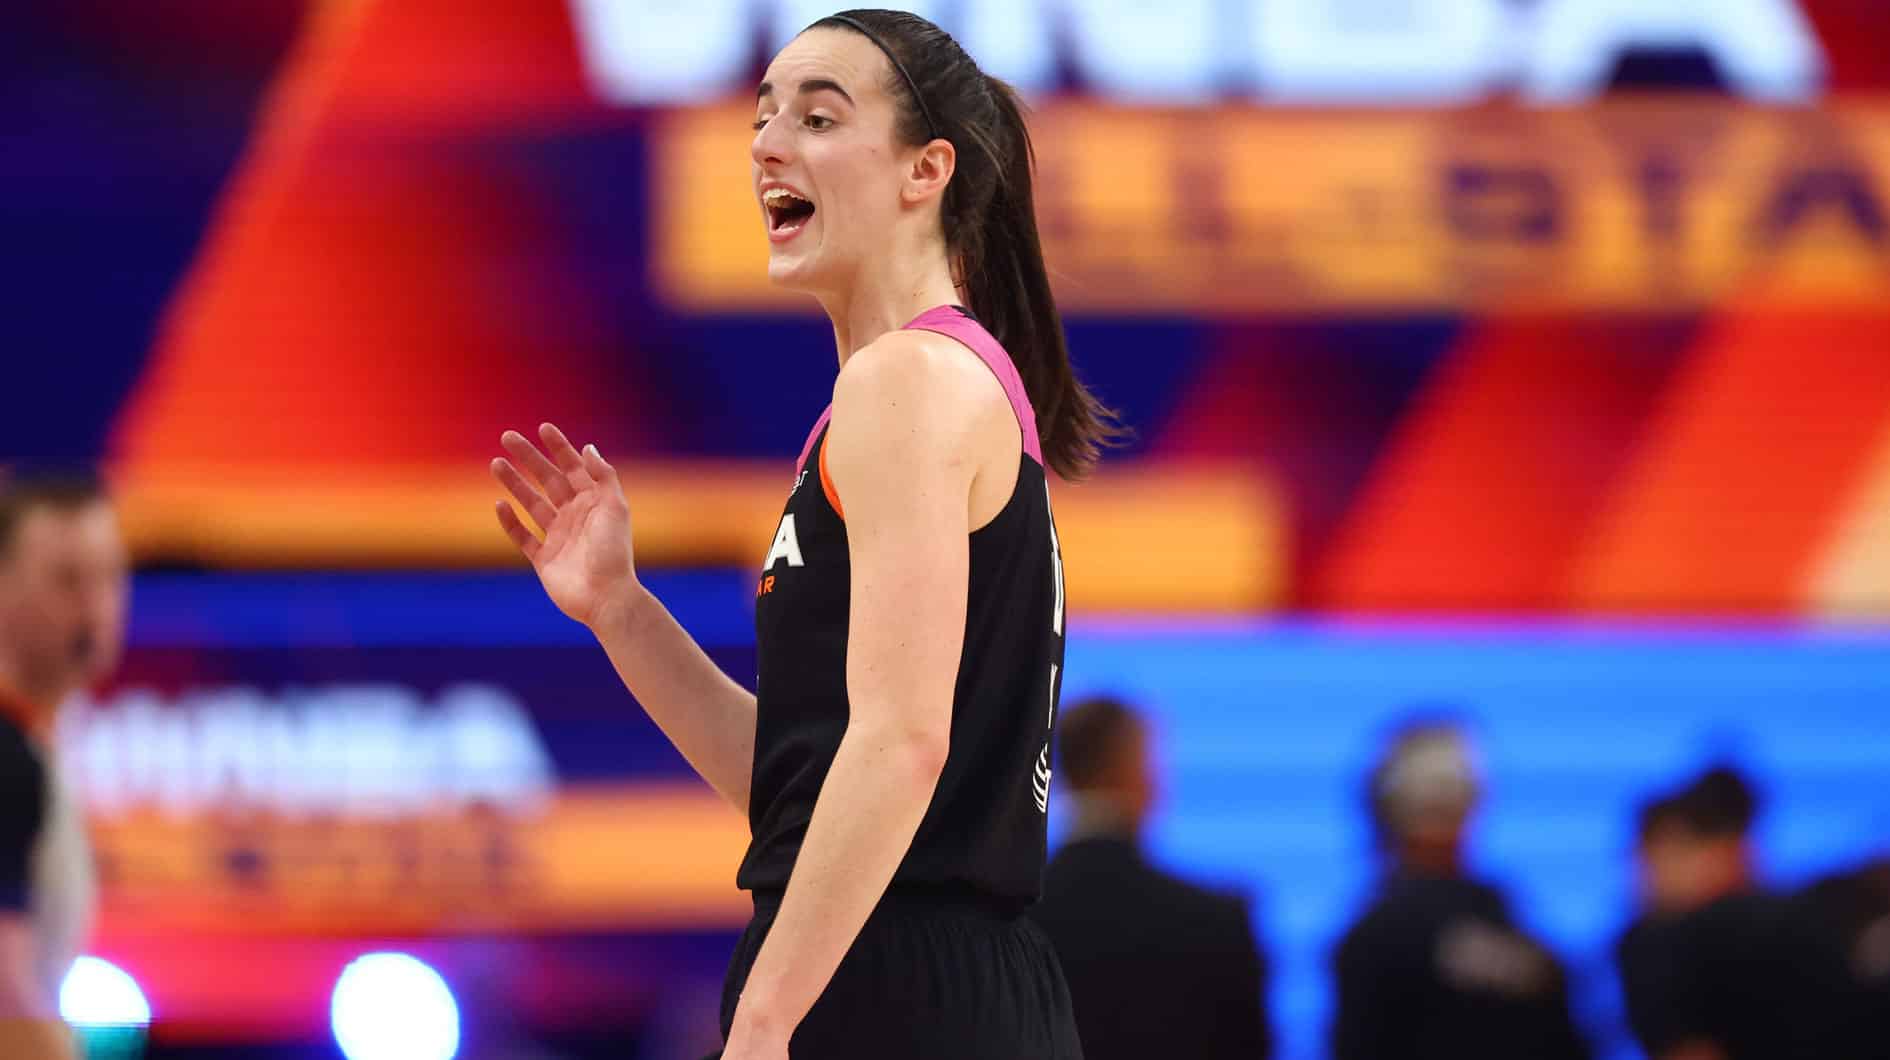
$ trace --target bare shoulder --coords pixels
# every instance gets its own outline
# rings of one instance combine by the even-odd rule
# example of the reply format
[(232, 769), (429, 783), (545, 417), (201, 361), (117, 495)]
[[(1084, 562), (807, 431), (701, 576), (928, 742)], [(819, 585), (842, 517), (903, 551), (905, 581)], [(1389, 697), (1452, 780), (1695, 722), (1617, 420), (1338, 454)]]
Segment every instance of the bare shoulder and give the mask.
[(980, 432), (989, 418), (1010, 415), (1008, 399), (998, 379), (974, 352), (952, 339), (932, 332), (901, 330), (887, 333), (854, 354), (839, 374), (834, 390), (834, 418), (851, 420), (848, 433), (882, 418), (941, 440), (961, 440)]

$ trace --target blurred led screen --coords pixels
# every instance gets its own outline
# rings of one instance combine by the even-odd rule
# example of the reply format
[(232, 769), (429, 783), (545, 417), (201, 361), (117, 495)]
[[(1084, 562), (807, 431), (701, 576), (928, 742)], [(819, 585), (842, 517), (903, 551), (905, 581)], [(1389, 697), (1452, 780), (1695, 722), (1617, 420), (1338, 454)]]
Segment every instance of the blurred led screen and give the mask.
[[(319, 1024), (336, 964), (368, 943), (424, 941), (455, 987), (499, 952), (481, 1004), (517, 1005), (526, 1024), (555, 1027), (646, 1018), (712, 990), (749, 905), (733, 885), (746, 823), (698, 781), (622, 688), (590, 637), (545, 603), (529, 575), (160, 575), (140, 579), (132, 656), (121, 681), (67, 717), (61, 736), (70, 769), (87, 794), (105, 889), (100, 952), (131, 970), (151, 997), (160, 1036), (295, 1035)], [(1707, 761), (1733, 760), (1753, 772), (1765, 798), (1760, 849), (1771, 877), (1796, 883), (1877, 851), (1890, 824), (1890, 727), (1881, 696), (1890, 683), (1890, 643), (1879, 633), (1697, 624), (1086, 620), (1074, 628), (1065, 695), (1122, 694), (1150, 710), (1167, 779), (1151, 842), (1164, 862), (1255, 896), (1256, 928), (1276, 960), (1275, 1012), (1293, 1056), (1315, 1056), (1329, 1003), (1326, 961), (1339, 932), (1367, 895), (1376, 870), (1360, 787), (1379, 739), (1399, 717), (1443, 710), (1467, 720), (1481, 745), (1491, 793), (1474, 833), (1473, 863), (1511, 888), (1520, 914), (1574, 967), (1585, 1022), (1603, 1043), (1619, 1039), (1607, 951), (1632, 905), (1628, 854), (1639, 800)], [(752, 584), (733, 571), (657, 577), (652, 584), (729, 673), (753, 675)], [(260, 980), (244, 970), (259, 959), (280, 970)]]

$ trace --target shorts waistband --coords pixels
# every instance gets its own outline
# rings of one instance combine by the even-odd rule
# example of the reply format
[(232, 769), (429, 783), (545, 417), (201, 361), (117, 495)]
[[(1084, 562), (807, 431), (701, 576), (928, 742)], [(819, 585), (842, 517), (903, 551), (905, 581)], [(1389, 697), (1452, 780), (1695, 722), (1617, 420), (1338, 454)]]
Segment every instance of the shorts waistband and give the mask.
[[(902, 885), (887, 890), (875, 908), (875, 914), (889, 910), (961, 914), (998, 922), (1014, 921), (1023, 913), (1027, 903), (1013, 898), (1005, 898), (965, 888), (931, 888)], [(756, 917), (772, 918), (779, 910), (784, 894), (783, 890), (772, 889), (751, 891)]]

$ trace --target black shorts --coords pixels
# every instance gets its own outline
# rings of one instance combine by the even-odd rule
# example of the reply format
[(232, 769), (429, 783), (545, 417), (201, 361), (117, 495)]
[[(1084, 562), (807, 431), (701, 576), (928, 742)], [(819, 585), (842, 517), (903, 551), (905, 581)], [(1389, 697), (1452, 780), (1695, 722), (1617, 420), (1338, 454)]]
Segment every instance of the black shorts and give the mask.
[[(889, 893), (869, 918), (820, 997), (794, 1032), (790, 1045), (791, 1060), (1080, 1060), (1081, 1054), (1068, 989), (1048, 939), (1031, 920), (974, 902)], [(720, 1026), (726, 1041), (743, 986), (778, 910), (778, 896), (756, 895), (756, 914), (737, 945), (724, 982)]]

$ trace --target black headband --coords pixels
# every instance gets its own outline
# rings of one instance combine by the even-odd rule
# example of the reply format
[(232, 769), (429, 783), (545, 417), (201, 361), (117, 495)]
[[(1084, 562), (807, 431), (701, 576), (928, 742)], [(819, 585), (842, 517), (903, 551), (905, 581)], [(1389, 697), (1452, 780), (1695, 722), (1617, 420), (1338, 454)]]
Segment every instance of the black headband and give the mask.
[(882, 39), (861, 22), (847, 15), (833, 15), (821, 21), (844, 24), (864, 36), (885, 55), (907, 84), (917, 106), (925, 120), (930, 139), (941, 138), (938, 128), (915, 80), (903, 64)]

